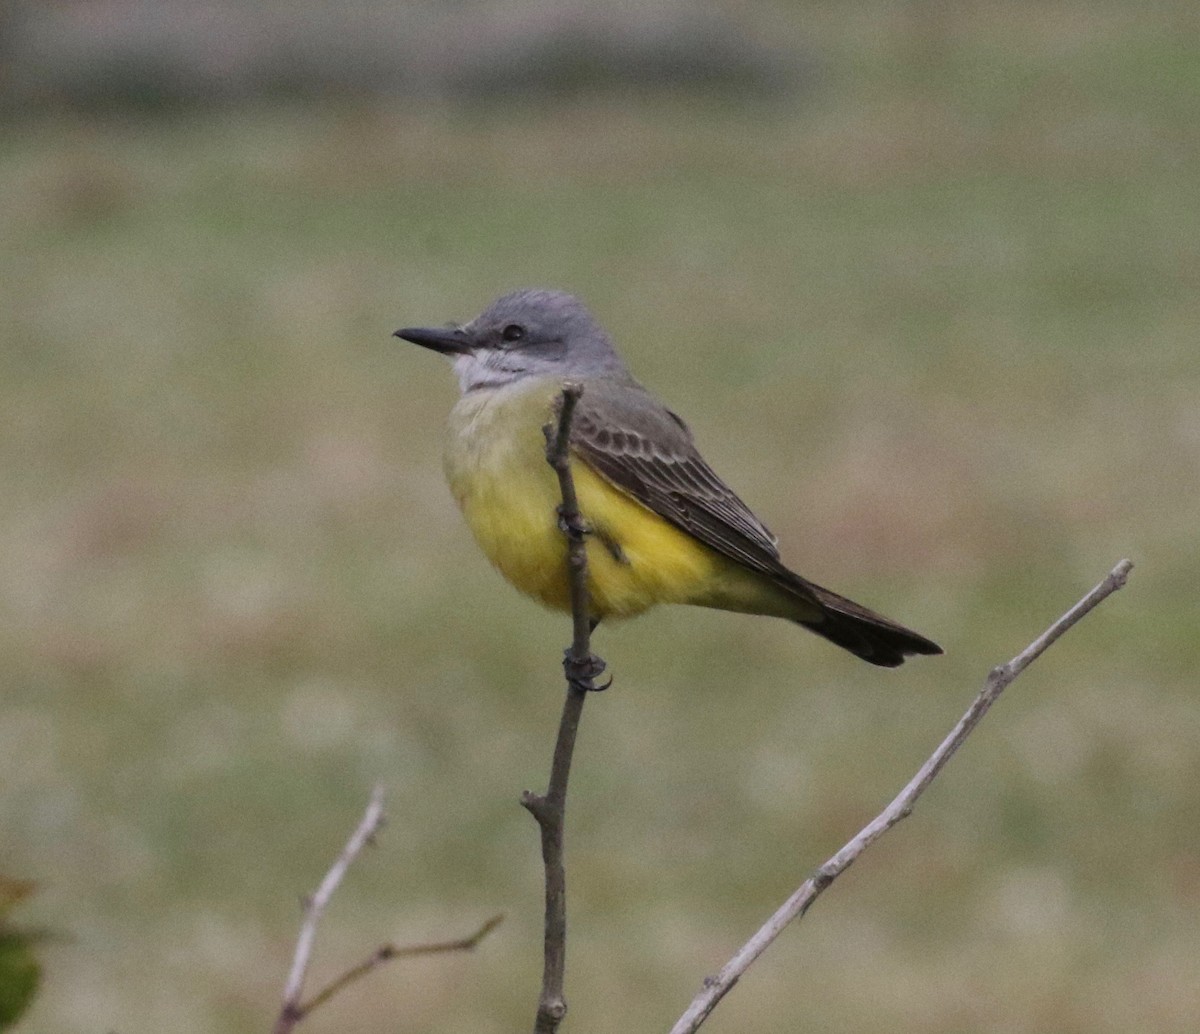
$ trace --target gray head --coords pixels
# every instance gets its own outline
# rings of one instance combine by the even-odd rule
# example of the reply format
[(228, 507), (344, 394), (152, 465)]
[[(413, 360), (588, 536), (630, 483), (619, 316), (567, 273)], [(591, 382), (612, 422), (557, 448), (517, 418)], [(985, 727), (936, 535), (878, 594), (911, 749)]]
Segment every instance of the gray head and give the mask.
[(394, 335), (439, 352), (451, 358), (463, 392), (485, 387), (498, 387), (528, 377), (628, 376), (627, 368), (614, 349), (610, 338), (582, 303), (572, 295), (558, 291), (525, 288), (497, 299), (470, 323), (442, 328), (403, 328)]

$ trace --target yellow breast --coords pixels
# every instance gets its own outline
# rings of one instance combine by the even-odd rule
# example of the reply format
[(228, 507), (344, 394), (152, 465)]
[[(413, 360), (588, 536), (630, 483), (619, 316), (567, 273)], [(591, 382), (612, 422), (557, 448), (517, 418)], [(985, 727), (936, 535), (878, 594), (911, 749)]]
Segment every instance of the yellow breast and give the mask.
[[(542, 427), (550, 417), (553, 400), (560, 387), (558, 380), (541, 380), (470, 392), (455, 406), (450, 418), (444, 466), (450, 486), (472, 532), (487, 557), (516, 588), (549, 606), (569, 610), (565, 539), (557, 525), (556, 508), (560, 502), (557, 479), (545, 460)], [(588, 539), (589, 592), (595, 617), (630, 617), (659, 602), (706, 602), (729, 562), (598, 476), (577, 457), (573, 457), (573, 472), (581, 511), (594, 532)]]

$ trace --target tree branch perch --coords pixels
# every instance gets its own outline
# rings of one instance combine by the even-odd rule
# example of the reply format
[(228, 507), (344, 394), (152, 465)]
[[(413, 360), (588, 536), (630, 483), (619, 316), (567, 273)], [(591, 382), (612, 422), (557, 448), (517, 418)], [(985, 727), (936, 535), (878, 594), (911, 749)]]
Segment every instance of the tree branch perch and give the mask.
[(583, 391), (582, 384), (565, 383), (556, 404), (557, 425), (553, 421), (544, 427), (547, 461), (558, 475), (562, 504), (559, 510), (560, 524), (567, 541), (567, 565), (573, 621), (573, 641), (563, 660), (567, 685), (546, 794), (524, 791), (520, 802), (538, 821), (545, 874), (545, 911), (543, 980), (535, 1021), (535, 1034), (555, 1034), (567, 1010), (564, 993), (566, 937), (566, 887), (564, 857), (565, 806), (571, 764), (582, 711), (588, 692), (607, 687), (594, 682), (604, 669), (604, 662), (590, 652), (591, 626), (587, 582), (586, 524), (580, 513), (570, 466), (569, 437), (573, 411)]
[(747, 970), (790, 922), (803, 916), (818, 896), (874, 842), (912, 812), (914, 805), (1008, 685), (1061, 636), (1111, 594), (1124, 586), (1133, 563), (1127, 559), (1120, 561), (1102, 581), (1009, 662), (991, 670), (982, 689), (960, 720), (898, 796), (874, 819), (819, 868), (734, 955), (715, 977), (710, 977), (671, 1030), (670, 1034), (694, 1034)]

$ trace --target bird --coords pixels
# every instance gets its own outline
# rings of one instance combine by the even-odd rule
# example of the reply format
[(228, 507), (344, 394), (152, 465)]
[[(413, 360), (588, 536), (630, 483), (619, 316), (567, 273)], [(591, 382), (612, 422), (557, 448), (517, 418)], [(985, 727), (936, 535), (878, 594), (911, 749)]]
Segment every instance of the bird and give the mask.
[(543, 431), (566, 381), (582, 387), (570, 424), (569, 455), (579, 506), (587, 531), (587, 583), (591, 623), (636, 616), (657, 604), (683, 604), (788, 619), (873, 665), (896, 668), (912, 655), (941, 655), (937, 643), (790, 570), (781, 559), (776, 537), (701, 456), (688, 425), (635, 379), (603, 327), (577, 297), (559, 290), (523, 289), (504, 294), (468, 323), (397, 329), (395, 336), (448, 357), (458, 381), (461, 396), (449, 415), (443, 463), (450, 489), (477, 543), (493, 565), (517, 589), (552, 609), (571, 610), (569, 580), (558, 510), (561, 498), (557, 477), (546, 461)]

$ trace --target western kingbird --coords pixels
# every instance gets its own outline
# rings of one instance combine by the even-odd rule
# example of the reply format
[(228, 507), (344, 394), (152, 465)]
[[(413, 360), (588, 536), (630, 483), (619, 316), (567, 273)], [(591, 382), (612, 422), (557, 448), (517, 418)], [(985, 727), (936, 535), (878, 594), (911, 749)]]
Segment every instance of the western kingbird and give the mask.
[(450, 415), (444, 465), (452, 492), (484, 554), (517, 589), (556, 609), (571, 609), (564, 544), (555, 513), (561, 499), (555, 474), (546, 462), (542, 429), (566, 380), (584, 386), (571, 425), (572, 470), (581, 512), (587, 524), (588, 587), (592, 621), (633, 616), (658, 603), (680, 603), (790, 619), (871, 663), (894, 668), (912, 654), (941, 654), (939, 645), (893, 621), (793, 573), (781, 562), (775, 537), (700, 456), (687, 425), (634, 379), (604, 330), (579, 300), (563, 292), (524, 289), (499, 298), (470, 323), (442, 328), (404, 328), (394, 335), (450, 357), (462, 394)]

